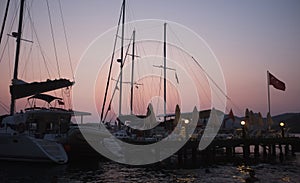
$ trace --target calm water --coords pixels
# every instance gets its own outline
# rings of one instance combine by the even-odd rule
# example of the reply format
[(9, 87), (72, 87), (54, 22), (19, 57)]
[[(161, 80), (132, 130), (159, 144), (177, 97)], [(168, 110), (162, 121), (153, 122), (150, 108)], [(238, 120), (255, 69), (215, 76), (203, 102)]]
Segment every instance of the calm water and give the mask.
[(37, 163), (26, 163), (8, 162), (0, 161), (0, 183), (13, 182), (73, 182), (77, 183), (86, 182), (165, 182), (205, 182), (209, 183), (226, 182), (245, 182), (245, 180), (249, 175), (249, 170), (254, 170), (259, 181), (260, 182), (272, 182), (276, 183), (287, 182), (300, 182), (300, 154), (297, 154), (296, 157), (282, 163), (260, 164), (248, 166), (242, 165), (234, 165), (230, 164), (222, 165), (214, 165), (207, 168), (189, 169), (182, 169), (155, 167), (156, 166), (146, 167), (130, 167), (111, 162), (87, 161), (79, 161), (75, 163), (70, 163), (66, 165), (53, 165)]

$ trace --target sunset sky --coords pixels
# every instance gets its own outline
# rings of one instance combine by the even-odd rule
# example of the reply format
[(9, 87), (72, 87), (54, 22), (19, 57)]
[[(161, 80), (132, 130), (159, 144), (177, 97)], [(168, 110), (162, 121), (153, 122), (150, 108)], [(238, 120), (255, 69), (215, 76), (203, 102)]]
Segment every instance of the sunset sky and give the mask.
[[(165, 21), (172, 21), (187, 27), (205, 40), (217, 58), (223, 71), (228, 95), (233, 102), (227, 101), (227, 109), (232, 108), (235, 115), (243, 116), (246, 108), (259, 112), (266, 116), (267, 110), (267, 70), (286, 84), (286, 91), (280, 91), (270, 86), (271, 98), (271, 111), (272, 115), (290, 112), (300, 112), (299, 96), (300, 92), (300, 19), (300, 0), (266, 0), (242, 1), (238, 0), (218, 1), (207, 1), (191, 0), (187, 1), (177, 0), (127, 0), (127, 12), (126, 21), (149, 19), (159, 19)], [(96, 38), (108, 30), (117, 25), (122, 0), (107, 1), (101, 0), (61, 0), (62, 9), (69, 43), (73, 69), (76, 70), (82, 54)], [(7, 24), (0, 47), (0, 54), (4, 53), (0, 63), (0, 102), (9, 106), (9, 86), (12, 74), (12, 64), (14, 56), (14, 40), (10, 37), (8, 43), (9, 51), (4, 51), (4, 46), (14, 14), (10, 12), (8, 16)], [(32, 1), (26, 0), (28, 6), (44, 51), (46, 49), (48, 60), (54, 60), (52, 40), (49, 25), (49, 21), (46, 1)], [(63, 62), (60, 67), (62, 77), (72, 78), (66, 51), (58, 1), (49, 1), (59, 58)], [(26, 66), (27, 70), (35, 70), (35, 75), (24, 71), (25, 63), (20, 63), (19, 77), (27, 81), (35, 77), (35, 80), (44, 79), (48, 76), (37, 63)], [(0, 19), (2, 24), (6, 1), (2, 0), (0, 4)], [(57, 78), (55, 74), (56, 62), (51, 61), (50, 68), (53, 73), (52, 79)], [(19, 0), (11, 0), (11, 10), (14, 12)], [(35, 38), (31, 33), (25, 31), (23, 37), (30, 40)], [(23, 42), (28, 52), (30, 43)], [(104, 44), (108, 44), (111, 51), (113, 40)], [(0, 115), (7, 112), (0, 106)], [(25, 20), (25, 29), (29, 23), (28, 16)], [(85, 86), (77, 86), (79, 90), (81, 87), (84, 95)], [(84, 96), (82, 99), (83, 110), (85, 110)], [(18, 109), (24, 108), (24, 104), (19, 105)], [(16, 31), (16, 25), (14, 25), (13, 31)], [(105, 91), (101, 87), (96, 89)], [(20, 57), (24, 59), (28, 57), (24, 56)], [(42, 58), (39, 56), (31, 58)]]

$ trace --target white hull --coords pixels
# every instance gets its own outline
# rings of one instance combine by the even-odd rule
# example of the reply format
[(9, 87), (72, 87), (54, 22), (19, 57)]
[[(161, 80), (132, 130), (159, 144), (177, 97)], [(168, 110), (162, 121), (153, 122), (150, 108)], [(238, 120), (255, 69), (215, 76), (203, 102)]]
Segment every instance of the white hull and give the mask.
[[(90, 123), (92, 124), (79, 124), (78, 126), (74, 126), (70, 127), (70, 130), (68, 131), (67, 140), (71, 142), (77, 142), (78, 140), (89, 141), (100, 141), (106, 138), (110, 138), (111, 136), (110, 134), (104, 131), (104, 127), (100, 128), (99, 129), (99, 124), (94, 124)], [(85, 135), (82, 135), (83, 134)]]
[(0, 154), (0, 159), (5, 160), (19, 161), (42, 162), (54, 162), (59, 164), (63, 164), (67, 162), (68, 158), (66, 153), (63, 148), (62, 145), (55, 142), (42, 139), (37, 139), (29, 136), (25, 134), (18, 134), (2, 133), (0, 136), (0, 148), (1, 146)]

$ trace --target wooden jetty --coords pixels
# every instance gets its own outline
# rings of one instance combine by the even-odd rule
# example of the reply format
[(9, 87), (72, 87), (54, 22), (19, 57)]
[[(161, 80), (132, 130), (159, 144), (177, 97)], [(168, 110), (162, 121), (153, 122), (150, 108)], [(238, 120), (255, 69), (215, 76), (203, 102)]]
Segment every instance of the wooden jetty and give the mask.
[(294, 156), (296, 152), (300, 152), (300, 138), (296, 137), (286, 137), (284, 138), (265, 138), (233, 139), (214, 139), (210, 145), (205, 149), (199, 152), (198, 147), (199, 141), (194, 141), (190, 140), (176, 153), (178, 160), (179, 165), (185, 164), (187, 162), (199, 163), (206, 164), (215, 163), (223, 160), (228, 161), (233, 161), (236, 157), (240, 157), (244, 160), (247, 161), (251, 159), (255, 159), (270, 160), (279, 157), (279, 161), (283, 161), (285, 157), (290, 155)]
[[(282, 161), (290, 156), (294, 156), (296, 152), (300, 152), (300, 138), (296, 137), (286, 137), (282, 138), (276, 137), (278, 138), (251, 138), (223, 139), (219, 139), (215, 138), (209, 146), (202, 151), (198, 150), (199, 141), (191, 139), (178, 151), (171, 157), (163, 161), (164, 163), (168, 163), (170, 159), (177, 158), (177, 162), (178, 166), (193, 164), (196, 166), (200, 166), (217, 163), (224, 161), (229, 162), (233, 162), (238, 159), (242, 161), (257, 160), (273, 160), (278, 157), (280, 161)], [(67, 144), (71, 146), (67, 154), (70, 156), (71, 161), (79, 158), (99, 158), (103, 159), (103, 157), (97, 152), (86, 142), (78, 143)], [(173, 148), (178, 141), (169, 141), (168, 145), (164, 148)], [(135, 144), (144, 145), (148, 143), (139, 142), (141, 143), (136, 142)], [(159, 156), (160, 151), (156, 151), (156, 155)]]

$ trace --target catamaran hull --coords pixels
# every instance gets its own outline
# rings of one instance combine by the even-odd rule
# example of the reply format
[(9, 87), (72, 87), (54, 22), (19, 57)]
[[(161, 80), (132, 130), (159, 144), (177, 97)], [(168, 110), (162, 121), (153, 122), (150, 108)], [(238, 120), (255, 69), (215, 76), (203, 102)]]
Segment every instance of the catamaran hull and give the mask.
[(0, 159), (3, 160), (18, 161), (41, 162), (54, 162), (59, 164), (63, 164), (67, 162), (68, 158), (63, 148), (60, 144), (42, 139), (37, 139), (30, 137), (26, 135), (22, 135), (0, 134)]

